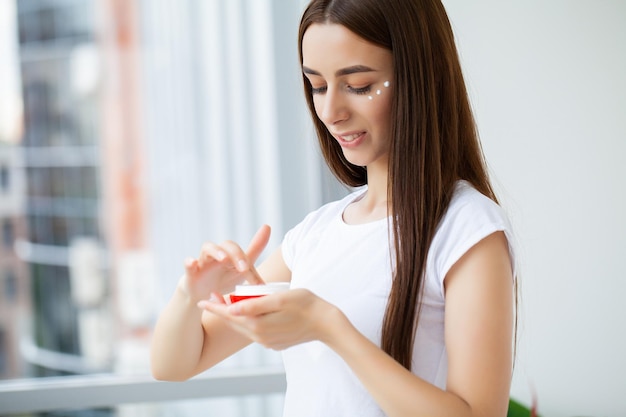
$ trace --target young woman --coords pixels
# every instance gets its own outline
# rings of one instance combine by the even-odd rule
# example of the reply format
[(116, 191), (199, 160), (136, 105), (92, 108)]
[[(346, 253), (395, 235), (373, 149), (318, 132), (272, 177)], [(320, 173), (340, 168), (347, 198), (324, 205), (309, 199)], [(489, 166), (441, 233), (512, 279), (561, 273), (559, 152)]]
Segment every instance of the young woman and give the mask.
[[(183, 380), (202, 372), (252, 342), (283, 351), (288, 386), (285, 399), (285, 416), (494, 416), (506, 416), (512, 367), (515, 299), (515, 277), (511, 230), (489, 183), (448, 18), (440, 0), (313, 0), (304, 13), (299, 31), (299, 48), (305, 92), (325, 159), (339, 180), (357, 190), (345, 198), (319, 208), (286, 234), (282, 244), (256, 269), (253, 265), (268, 242), (270, 229), (263, 225), (245, 251), (236, 242), (205, 243), (198, 258), (185, 261), (185, 273), (155, 329), (152, 351), (152, 371), (157, 379)], [(291, 291), (229, 305), (223, 296), (244, 281), (252, 284), (271, 281), (290, 281)]]

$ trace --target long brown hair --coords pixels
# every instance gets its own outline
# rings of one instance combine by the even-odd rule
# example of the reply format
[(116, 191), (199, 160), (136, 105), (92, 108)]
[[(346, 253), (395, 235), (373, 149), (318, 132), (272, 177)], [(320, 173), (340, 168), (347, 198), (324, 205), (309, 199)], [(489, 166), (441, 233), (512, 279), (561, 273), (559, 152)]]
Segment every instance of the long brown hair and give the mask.
[[(392, 234), (396, 261), (392, 287), (383, 322), (381, 348), (407, 369), (411, 369), (412, 352), (419, 313), (419, 299), (421, 295), (427, 254), (437, 227), (449, 204), (455, 183), (459, 179), (468, 180), (478, 191), (498, 202), (490, 184), (467, 92), (450, 23), (443, 5), (439, 0), (313, 0), (304, 12), (299, 28), (299, 52), (302, 65), (302, 39), (307, 28), (314, 23), (334, 23), (342, 25), (367, 41), (391, 50), (393, 58), (394, 95), (392, 99), (388, 188), (388, 198), (391, 203)], [(367, 168), (353, 165), (346, 160), (340, 147), (317, 116), (314, 108), (310, 83), (303, 75), (305, 94), (324, 157), (331, 170), (340, 181), (349, 186), (360, 186), (367, 183)]]

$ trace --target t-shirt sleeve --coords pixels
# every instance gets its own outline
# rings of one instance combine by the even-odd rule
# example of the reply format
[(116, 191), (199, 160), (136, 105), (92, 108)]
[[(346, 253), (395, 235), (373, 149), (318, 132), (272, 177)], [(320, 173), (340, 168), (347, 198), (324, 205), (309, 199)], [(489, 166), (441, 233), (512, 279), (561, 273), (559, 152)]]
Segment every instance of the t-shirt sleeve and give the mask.
[(461, 187), (453, 198), (448, 209), (441, 222), (431, 244), (427, 263), (428, 275), (431, 279), (435, 278), (443, 296), (443, 281), (451, 268), (467, 251), (483, 239), (497, 231), (503, 231), (508, 241), (512, 265), (515, 271), (512, 231), (508, 220), (502, 208), (492, 200), (470, 187)]

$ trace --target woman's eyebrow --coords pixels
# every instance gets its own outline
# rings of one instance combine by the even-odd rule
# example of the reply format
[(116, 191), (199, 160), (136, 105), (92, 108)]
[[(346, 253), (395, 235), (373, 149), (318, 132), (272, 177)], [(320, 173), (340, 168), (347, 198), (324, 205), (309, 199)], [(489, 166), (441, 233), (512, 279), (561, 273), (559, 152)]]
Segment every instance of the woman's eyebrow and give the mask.
[[(351, 66), (337, 70), (334, 75), (337, 77), (356, 73), (367, 72), (372, 72), (377, 71), (370, 67), (363, 65), (355, 65)], [(319, 72), (303, 65), (302, 69), (305, 74), (313, 75), (318, 76), (322, 76)]]

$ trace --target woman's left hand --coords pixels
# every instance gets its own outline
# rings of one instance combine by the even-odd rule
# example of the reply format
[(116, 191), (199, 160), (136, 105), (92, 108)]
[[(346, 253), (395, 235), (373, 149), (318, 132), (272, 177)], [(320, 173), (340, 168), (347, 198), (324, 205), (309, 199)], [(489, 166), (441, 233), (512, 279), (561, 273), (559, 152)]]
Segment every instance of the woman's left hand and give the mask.
[(280, 350), (302, 343), (315, 340), (325, 341), (332, 334), (329, 324), (338, 322), (332, 318), (342, 317), (342, 313), (336, 307), (317, 296), (308, 290), (302, 289), (294, 289), (289, 291), (241, 301), (228, 305), (220, 294), (213, 294), (211, 301), (201, 301), (198, 306), (226, 320), (233, 328), (253, 341), (271, 349)]

